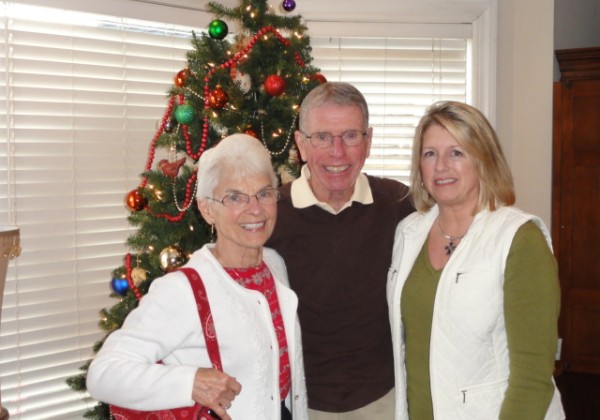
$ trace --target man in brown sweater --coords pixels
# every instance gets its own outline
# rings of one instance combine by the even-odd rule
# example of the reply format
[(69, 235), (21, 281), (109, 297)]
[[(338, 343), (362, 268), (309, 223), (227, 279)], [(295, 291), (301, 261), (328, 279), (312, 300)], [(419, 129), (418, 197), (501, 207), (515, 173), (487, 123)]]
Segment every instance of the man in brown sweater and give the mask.
[(295, 140), (305, 165), (299, 179), (282, 187), (282, 198), (278, 205), (278, 217), (275, 231), (267, 245), (277, 250), (285, 258), (291, 286), (299, 297), (299, 314), (302, 331), (310, 420), (331, 420), (394, 419), (394, 372), (392, 346), (386, 299), (386, 281), (391, 259), (395, 228), (399, 221), (414, 210), (408, 199), (408, 187), (394, 180), (367, 176), (361, 172), (371, 147), (372, 131), (368, 121), (368, 107), (362, 94), (351, 84), (328, 82), (312, 90), (302, 103)]

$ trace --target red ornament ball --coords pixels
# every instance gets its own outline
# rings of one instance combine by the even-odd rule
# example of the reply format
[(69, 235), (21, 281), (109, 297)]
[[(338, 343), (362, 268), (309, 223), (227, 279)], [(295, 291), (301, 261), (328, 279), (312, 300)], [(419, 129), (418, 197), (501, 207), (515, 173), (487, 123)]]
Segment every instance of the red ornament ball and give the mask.
[(286, 87), (286, 83), (284, 78), (278, 75), (271, 75), (266, 78), (264, 85), (265, 91), (270, 95), (276, 97), (282, 95), (285, 91)]
[(253, 137), (257, 139), (259, 138), (257, 134), (253, 129), (251, 125), (248, 125), (244, 131), (244, 133)]
[(320, 84), (328, 82), (327, 81), (327, 80), (323, 74), (319, 73), (315, 73), (312, 77), (312, 78), (320, 83)]
[(177, 73), (174, 79), (174, 84), (179, 87), (184, 87), (185, 85), (186, 79), (189, 73), (188, 69), (183, 69)]
[(227, 93), (222, 89), (221, 85), (217, 85), (215, 89), (210, 93), (209, 98), (209, 103), (212, 108), (216, 109), (220, 109), (224, 107), (228, 102), (229, 98)]
[(148, 203), (147, 199), (143, 197), (138, 189), (136, 189), (129, 192), (126, 196), (126, 204), (129, 210), (134, 212), (138, 212), (142, 210), (146, 207)]

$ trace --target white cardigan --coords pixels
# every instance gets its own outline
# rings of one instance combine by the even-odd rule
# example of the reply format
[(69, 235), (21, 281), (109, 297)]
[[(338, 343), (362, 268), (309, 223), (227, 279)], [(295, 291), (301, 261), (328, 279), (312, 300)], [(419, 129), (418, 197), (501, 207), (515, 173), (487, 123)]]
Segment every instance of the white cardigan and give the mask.
[[(519, 227), (531, 219), (543, 232), (550, 248), (550, 236), (542, 221), (513, 207), (503, 207), (495, 211), (483, 211), (477, 214), (464, 238), (443, 269), (435, 297), (431, 336), (430, 373), (434, 417), (441, 419), (493, 419), (498, 417), (509, 375), (509, 359), (503, 309), (503, 288), (505, 263), (515, 234)], [(404, 363), (404, 335), (400, 308), (402, 288), (439, 212), (436, 206), (424, 214), (414, 213), (402, 221), (397, 228), (392, 263), (388, 276), (388, 301), (395, 359), (396, 385), (396, 420), (408, 420), (406, 396), (406, 373)], [(559, 393), (556, 389), (545, 419), (564, 419)]]
[[(183, 273), (173, 272), (155, 280), (137, 308), (128, 315), (123, 326), (108, 337), (89, 368), (87, 378), (87, 389), (94, 398), (107, 403), (144, 411), (194, 405), (191, 396), (197, 367), (211, 367), (191, 286)], [(242, 389), (228, 411), (233, 420), (280, 420), (279, 371), (279, 348), (267, 300), (260, 292), (246, 289), (230, 277), (210, 252), (211, 243), (194, 253), (186, 266), (196, 269), (202, 277), (211, 307), (224, 371), (241, 383)], [(273, 250), (265, 248), (263, 254), (264, 260), (273, 274), (286, 332), (292, 375), (292, 387), (286, 403), (293, 413), (294, 420), (308, 419), (300, 330), (296, 314), (298, 297), (288, 287), (287, 273), (283, 259)], [(160, 359), (164, 364), (155, 364)]]

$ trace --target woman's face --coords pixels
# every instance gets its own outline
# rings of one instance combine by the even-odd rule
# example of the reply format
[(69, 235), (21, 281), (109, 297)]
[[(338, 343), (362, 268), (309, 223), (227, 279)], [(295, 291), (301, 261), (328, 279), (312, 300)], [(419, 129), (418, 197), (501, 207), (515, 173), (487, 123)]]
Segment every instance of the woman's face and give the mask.
[(444, 128), (437, 124), (433, 124), (424, 132), (420, 163), (420, 168), (424, 186), (429, 193), (440, 206), (450, 206), (458, 208), (476, 208), (479, 195), (479, 178), (475, 166), (458, 141)]
[(210, 224), (214, 224), (217, 234), (216, 244), (220, 253), (240, 257), (247, 251), (260, 250), (271, 235), (275, 226), (277, 210), (277, 203), (259, 203), (255, 195), (261, 192), (272, 188), (272, 180), (268, 174), (256, 175), (242, 177), (236, 176), (234, 168), (222, 170), (220, 180), (213, 192), (212, 197), (217, 200), (222, 200), (226, 195), (241, 193), (250, 196), (249, 204), (238, 207), (229, 207), (218, 201), (210, 200), (201, 200), (200, 207), (204, 218)]

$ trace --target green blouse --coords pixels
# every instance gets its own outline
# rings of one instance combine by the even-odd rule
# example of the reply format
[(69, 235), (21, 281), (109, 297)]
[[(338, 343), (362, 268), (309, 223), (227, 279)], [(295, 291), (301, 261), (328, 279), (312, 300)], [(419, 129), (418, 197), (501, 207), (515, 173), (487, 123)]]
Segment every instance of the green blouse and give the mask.
[[(522, 226), (516, 233), (507, 258), (504, 286), (504, 307), (507, 338), (510, 360), (510, 371), (507, 390), (500, 412), (500, 420), (518, 419), (523, 420), (544, 418), (554, 392), (552, 377), (558, 333), (557, 328), (560, 300), (560, 291), (556, 261), (538, 227), (531, 221)], [(431, 328), (435, 295), (442, 270), (435, 270), (429, 262), (426, 241), (405, 283), (401, 297), (401, 313), (405, 337), (408, 406), (411, 419), (422, 420), (433, 419), (433, 412), (430, 382), (429, 361)]]

